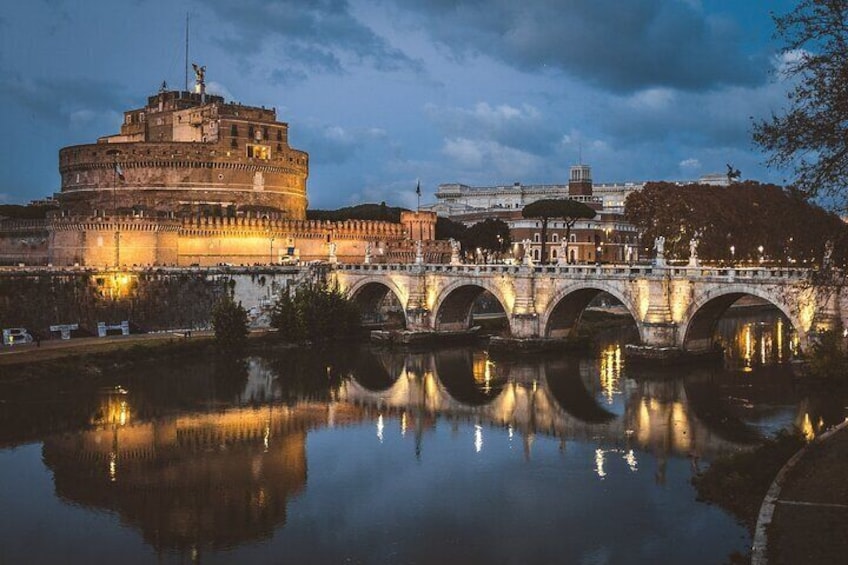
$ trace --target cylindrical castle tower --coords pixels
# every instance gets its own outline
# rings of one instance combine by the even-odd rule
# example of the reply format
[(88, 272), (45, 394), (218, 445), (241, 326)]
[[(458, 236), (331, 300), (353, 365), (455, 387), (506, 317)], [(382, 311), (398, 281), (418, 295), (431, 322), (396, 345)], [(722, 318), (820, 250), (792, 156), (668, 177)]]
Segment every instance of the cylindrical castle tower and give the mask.
[(278, 218), (304, 220), (307, 202), (308, 154), (288, 146), (288, 124), (276, 121), (276, 110), (225, 103), (221, 96), (163, 90), (149, 98), (146, 107), (125, 112), (120, 134), (101, 138), (94, 144), (65, 147), (60, 152), (61, 192), (55, 196), (67, 215), (143, 215), (149, 217), (203, 215), (235, 215), (241, 212), (254, 212)]

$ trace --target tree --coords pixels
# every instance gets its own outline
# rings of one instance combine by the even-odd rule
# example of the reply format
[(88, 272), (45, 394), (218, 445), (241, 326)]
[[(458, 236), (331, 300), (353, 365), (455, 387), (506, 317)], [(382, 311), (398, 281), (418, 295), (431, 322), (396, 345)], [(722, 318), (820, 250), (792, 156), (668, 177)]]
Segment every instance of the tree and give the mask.
[(628, 196), (625, 207), (625, 218), (643, 233), (643, 245), (648, 246), (660, 235), (666, 238), (666, 257), (685, 261), (689, 255), (689, 241), (694, 238), (699, 240), (698, 255), (704, 261), (759, 261), (761, 257), (769, 261), (778, 260), (792, 264), (819, 263), (823, 258), (826, 242), (831, 241), (835, 250), (831, 259), (835, 266), (845, 265), (848, 260), (848, 227), (838, 216), (810, 203), (792, 189), (748, 181), (724, 187), (694, 184), (682, 186), (670, 183), (647, 183), (643, 189)]
[(463, 224), (442, 216), (437, 216), (435, 231), (435, 238), (438, 240), (454, 239), (461, 242), (467, 230), (466, 226)]
[(522, 217), (541, 219), (542, 223), (541, 241), (542, 239), (541, 256), (542, 263), (547, 263), (547, 227), (549, 219), (563, 219), (566, 227), (566, 258), (567, 256), (567, 246), (570, 239), (570, 233), (571, 229), (579, 219), (590, 219), (595, 217), (596, 211), (584, 203), (570, 199), (544, 199), (533, 202), (522, 209)]
[(847, 196), (841, 192), (848, 183), (848, 90), (845, 79), (848, 74), (848, 0), (801, 0), (792, 12), (776, 18), (777, 34), (784, 40), (785, 74), (798, 81), (788, 96), (789, 106), (783, 115), (772, 114), (770, 118), (754, 124), (754, 141), (772, 155), (767, 159), (770, 166), (793, 169), (796, 176), (794, 185), (805, 197), (824, 196), (839, 197), (838, 205), (844, 209)]
[(508, 224), (500, 219), (488, 218), (482, 222), (479, 222), (469, 227), (460, 239), (464, 248), (468, 250), (480, 249), (487, 253), (501, 254), (510, 248), (511, 242), (511, 238)]
[(271, 326), (278, 329), (279, 334), (282, 339), (289, 342), (330, 340), (354, 336), (359, 332), (361, 325), (361, 316), (356, 304), (336, 287), (329, 287), (325, 284), (308, 284), (298, 288), (292, 297), (286, 292), (281, 293), (271, 313)]
[(232, 353), (240, 350), (246, 343), (248, 332), (248, 319), (247, 312), (240, 302), (236, 303), (231, 295), (227, 294), (216, 303), (212, 313), (212, 323), (215, 335), (215, 339), (221, 351), (225, 353)]

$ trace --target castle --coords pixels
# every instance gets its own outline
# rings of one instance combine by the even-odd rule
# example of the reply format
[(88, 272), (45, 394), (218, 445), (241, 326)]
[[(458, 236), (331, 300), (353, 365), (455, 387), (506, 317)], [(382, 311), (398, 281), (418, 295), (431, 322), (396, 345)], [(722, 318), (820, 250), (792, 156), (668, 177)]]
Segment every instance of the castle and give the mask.
[(0, 264), (117, 266), (134, 265), (198, 265), (276, 263), (317, 260), (345, 262), (411, 260), (419, 253), (427, 262), (442, 262), (449, 254), (446, 243), (434, 241), (435, 214), (431, 212), (404, 212), (400, 223), (372, 221), (319, 222), (306, 220), (309, 155), (288, 144), (288, 124), (277, 120), (276, 109), (245, 106), (205, 92), (205, 67), (195, 66), (196, 81), (194, 92), (169, 90), (164, 83), (158, 93), (148, 98), (146, 106), (126, 111), (119, 133), (99, 138), (96, 143), (66, 147), (59, 151), (60, 192), (54, 196), (59, 208), (43, 220), (0, 220)]

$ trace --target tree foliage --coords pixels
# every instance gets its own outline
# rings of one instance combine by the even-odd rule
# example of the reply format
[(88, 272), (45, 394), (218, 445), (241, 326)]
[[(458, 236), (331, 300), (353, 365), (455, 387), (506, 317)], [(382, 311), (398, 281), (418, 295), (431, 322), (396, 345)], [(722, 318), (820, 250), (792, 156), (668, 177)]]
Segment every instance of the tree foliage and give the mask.
[(408, 211), (404, 208), (387, 206), (384, 201), (379, 204), (362, 204), (354, 206), (341, 208), (336, 210), (307, 210), (307, 219), (311, 220), (328, 221), (363, 220), (385, 221), (397, 223), (400, 222), (401, 211)]
[(464, 250), (469, 251), (480, 249), (487, 254), (500, 254), (506, 252), (511, 246), (511, 236), (508, 224), (501, 219), (489, 218), (468, 227), (461, 223), (446, 218), (438, 217), (436, 227), (436, 239), (453, 239), (458, 240)]
[[(668, 183), (647, 183), (643, 189), (628, 196), (625, 208), (625, 218), (641, 230), (643, 250), (649, 251), (655, 238), (661, 235), (666, 238), (665, 251), (669, 259), (688, 259), (691, 238), (699, 239), (698, 254), (701, 259), (716, 261), (758, 261), (760, 257), (759, 246), (763, 246), (763, 257), (769, 261), (787, 262), (791, 259), (797, 264), (822, 261), (826, 241), (832, 241), (834, 245), (833, 261), (836, 266), (845, 264), (848, 251), (848, 229), (838, 216), (810, 203), (796, 191), (766, 184), (746, 182), (723, 187), (694, 184), (682, 186)], [(731, 258), (731, 245), (735, 251)]]
[(570, 199), (542, 199), (531, 203), (523, 208), (522, 213), (523, 218), (536, 218), (542, 220), (541, 243), (541, 255), (543, 264), (547, 259), (547, 227), (549, 219), (562, 219), (566, 227), (566, 245), (570, 238), (570, 230), (579, 219), (590, 219), (595, 217), (596, 211), (584, 203)]
[(507, 223), (499, 219), (488, 218), (483, 221), (474, 224), (467, 229), (463, 237), (460, 241), (465, 249), (470, 250), (479, 249), (484, 250), (488, 253), (495, 253), (499, 254), (508, 250), (511, 244), (510, 232)]
[(225, 294), (214, 306), (212, 314), (212, 324), (214, 331), (216, 343), (222, 352), (227, 353), (236, 352), (243, 348), (246, 343), (248, 332), (248, 319), (247, 312), (241, 304), (236, 302), (229, 294)]
[(349, 298), (336, 287), (329, 287), (326, 283), (301, 285), (292, 296), (287, 292), (282, 293), (275, 304), (271, 314), (271, 326), (277, 329), (282, 339), (287, 342), (320, 341), (350, 337), (357, 334), (361, 326), (361, 316), (358, 308)]
[(770, 118), (754, 124), (754, 141), (771, 154), (768, 165), (792, 169), (796, 177), (794, 184), (801, 193), (808, 197), (823, 196), (837, 197), (835, 204), (844, 209), (848, 196), (843, 191), (848, 184), (848, 87), (845, 82), (848, 75), (848, 0), (801, 0), (792, 12), (776, 18), (777, 32), (785, 43), (783, 50), (785, 68), (780, 71), (796, 82), (788, 97), (788, 109), (782, 114), (772, 114)]

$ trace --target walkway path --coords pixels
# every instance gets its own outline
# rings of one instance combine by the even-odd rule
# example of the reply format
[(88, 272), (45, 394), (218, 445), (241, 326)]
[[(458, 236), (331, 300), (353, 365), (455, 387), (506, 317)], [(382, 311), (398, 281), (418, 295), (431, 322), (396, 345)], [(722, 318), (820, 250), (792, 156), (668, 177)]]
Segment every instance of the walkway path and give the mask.
[[(184, 334), (180, 332), (160, 332), (162, 333), (134, 334), (127, 336), (87, 337), (65, 340), (57, 339), (42, 341), (40, 345), (33, 343), (10, 346), (0, 346), (0, 365), (17, 364), (58, 358), (69, 355), (76, 355), (124, 348), (143, 343), (184, 339)], [(204, 336), (209, 337), (213, 335), (212, 331), (195, 331), (191, 333), (192, 338)]]
[(767, 539), (765, 552), (759, 556), (755, 552), (753, 564), (764, 563), (757, 557), (767, 557), (769, 564), (813, 564), (848, 563), (848, 423), (844, 423), (829, 436), (806, 447), (797, 459), (793, 458), (778, 479), (779, 489), (769, 491), (774, 498), (767, 497), (764, 506), (773, 503), (774, 511), (770, 525), (766, 527)]

